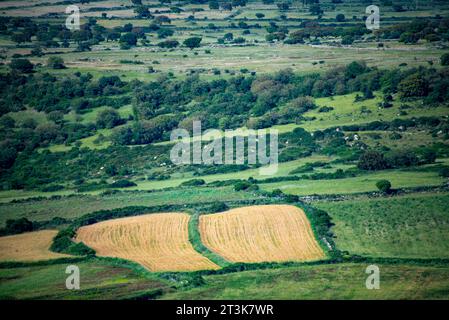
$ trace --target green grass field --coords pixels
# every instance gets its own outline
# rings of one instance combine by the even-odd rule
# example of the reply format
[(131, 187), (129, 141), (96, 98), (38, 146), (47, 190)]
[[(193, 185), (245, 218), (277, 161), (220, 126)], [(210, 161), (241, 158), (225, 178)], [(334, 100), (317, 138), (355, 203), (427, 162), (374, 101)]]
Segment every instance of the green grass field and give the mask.
[(260, 184), (262, 190), (271, 191), (275, 189), (280, 189), (285, 193), (297, 195), (307, 195), (318, 194), (322, 195), (331, 194), (347, 194), (377, 191), (376, 182), (384, 179), (389, 180), (394, 188), (407, 188), (423, 186), (434, 186), (441, 185), (447, 180), (439, 176), (437, 172), (402, 171), (398, 170), (384, 170), (373, 173), (369, 173), (355, 177), (339, 179), (325, 180), (310, 180), (288, 181)]
[(391, 198), (369, 199), (361, 199), (333, 202), (318, 202), (313, 205), (329, 213), (335, 225), (332, 229), (336, 236), (336, 244), (339, 249), (366, 256), (412, 258), (449, 258), (449, 213), (447, 206), (449, 199), (449, 194), (443, 194), (416, 194)]
[(445, 267), (425, 267), (402, 265), (387, 265), (379, 264), (381, 281), (379, 290), (368, 290), (365, 286), (367, 264), (340, 264), (338, 265), (323, 265), (285, 268), (272, 270), (246, 271), (237, 273), (205, 277), (206, 285), (202, 287), (185, 291), (180, 291), (165, 295), (163, 299), (189, 299), (193, 300), (210, 299), (259, 299), (263, 300), (278, 299), (292, 300), (297, 299), (364, 299), (368, 300), (383, 299), (446, 299), (449, 289), (449, 269)]
[[(125, 299), (137, 295), (147, 293), (158, 290), (169, 290), (168, 285), (158, 278), (140, 274), (132, 270), (99, 260), (93, 260), (86, 262), (82, 262), (58, 264), (43, 266), (31, 266), (15, 268), (0, 268), (0, 300), (19, 299), (30, 299), (37, 300), (41, 299), (86, 300), (93, 299), (97, 300), (118, 299)], [(67, 266), (73, 264), (78, 266), (80, 271), (80, 290), (68, 290), (65, 285), (66, 279), (69, 275), (65, 273)]]
[(188, 188), (183, 188), (170, 191), (149, 192), (127, 192), (104, 196), (98, 195), (76, 195), (59, 199), (30, 200), (19, 203), (6, 203), (0, 204), (0, 225), (3, 225), (7, 219), (15, 219), (25, 217), (34, 221), (41, 221), (50, 220), (54, 217), (60, 217), (71, 219), (79, 217), (90, 212), (101, 210), (106, 210), (130, 206), (152, 206), (170, 204), (183, 204), (222, 201), (232, 201), (253, 199), (258, 197), (250, 193), (246, 192), (235, 192), (230, 185), (229, 187), (218, 187), (210, 188), (206, 187)]

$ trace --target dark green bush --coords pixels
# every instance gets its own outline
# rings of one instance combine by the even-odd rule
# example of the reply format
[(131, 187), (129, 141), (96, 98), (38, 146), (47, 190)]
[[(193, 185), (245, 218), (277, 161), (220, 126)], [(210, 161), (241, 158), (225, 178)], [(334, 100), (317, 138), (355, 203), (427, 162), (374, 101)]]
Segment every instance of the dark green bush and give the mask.
[(180, 186), (200, 186), (205, 184), (205, 181), (202, 179), (193, 179), (186, 181), (180, 184)]
[(381, 180), (376, 183), (376, 187), (383, 193), (389, 193), (391, 190), (391, 185), (390, 181), (386, 180)]

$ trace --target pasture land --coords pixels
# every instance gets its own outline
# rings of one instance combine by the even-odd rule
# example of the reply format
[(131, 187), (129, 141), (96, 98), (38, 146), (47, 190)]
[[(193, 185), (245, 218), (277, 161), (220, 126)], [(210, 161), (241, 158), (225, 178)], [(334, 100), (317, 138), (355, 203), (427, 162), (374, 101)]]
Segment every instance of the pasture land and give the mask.
[(0, 299), (5, 300), (13, 299), (54, 300), (89, 300), (128, 299), (136, 296), (145, 295), (149, 297), (170, 290), (168, 284), (159, 278), (148, 275), (145, 276), (131, 269), (111, 263), (97, 259), (92, 259), (88, 261), (76, 263), (80, 271), (80, 290), (67, 290), (65, 283), (68, 275), (65, 272), (67, 266), (74, 263), (64, 263), (40, 266), (34, 265), (24, 267), (12, 268), (0, 268)]
[(401, 299), (446, 299), (449, 291), (449, 267), (421, 266), (401, 264), (394, 265), (384, 264), (378, 264), (381, 274), (380, 290), (367, 290), (365, 284), (367, 275), (365, 271), (368, 264), (338, 264), (336, 265), (320, 265), (293, 267), (270, 270), (247, 271), (229, 274), (209, 276), (204, 277), (207, 285), (189, 290), (180, 291), (165, 295), (162, 299), (190, 299), (194, 300), (207, 299), (259, 299), (263, 300), (278, 299), (294, 300), (299, 299), (316, 299), (320, 300), (335, 299), (361, 299), (365, 300), (388, 299), (394, 300)]
[(58, 231), (56, 230), (43, 230), (41, 231), (31, 232), (15, 235), (0, 237), (0, 261), (34, 261), (45, 260), (68, 257), (68, 255), (53, 252), (49, 250), (53, 239), (56, 235)]
[[(238, 192), (234, 191), (232, 186), (227, 186), (223, 187), (209, 187), (183, 188), (151, 192), (121, 192), (107, 195), (91, 194), (93, 195), (75, 194), (68, 197), (61, 197), (38, 199), (31, 199), (18, 202), (0, 203), (0, 226), (3, 226), (8, 219), (13, 219), (26, 218), (33, 221), (43, 221), (50, 220), (55, 217), (61, 217), (67, 219), (74, 219), (82, 216), (88, 213), (100, 210), (108, 210), (132, 206), (153, 206), (170, 204), (174, 205), (198, 203), (205, 203), (219, 201), (234, 201), (254, 199), (260, 197), (247, 192)], [(35, 194), (42, 196), (46, 194), (45, 193)]]
[(264, 206), (254, 206), (237, 208), (221, 213), (200, 216), (199, 226), (202, 242), (212, 251), (233, 262), (255, 262), (278, 261), (305, 261), (323, 259), (325, 255), (315, 238), (309, 221), (303, 211), (295, 206), (287, 205), (266, 205)]
[(377, 191), (376, 182), (385, 179), (389, 180), (392, 184), (393, 188), (407, 188), (423, 186), (434, 186), (441, 185), (447, 180), (439, 176), (437, 172), (402, 171), (400, 170), (384, 170), (373, 173), (369, 173), (355, 177), (341, 179), (321, 180), (313, 180), (285, 181), (273, 183), (267, 183), (259, 185), (263, 190), (270, 191), (275, 189), (279, 189), (288, 194), (301, 195), (310, 195), (317, 194), (321, 195), (340, 194), (348, 194), (364, 192), (370, 192)]
[(206, 269), (217, 269), (218, 266), (194, 250), (188, 238), (188, 223), (190, 216), (183, 213), (163, 213), (159, 214), (152, 214), (126, 218), (110, 220), (79, 228), (75, 241), (81, 241), (96, 251), (98, 256), (116, 257), (130, 260), (138, 263), (152, 271), (190, 271)]
[(391, 198), (359, 199), (335, 202), (319, 202), (313, 203), (314, 207), (327, 211), (335, 225), (332, 229), (336, 236), (335, 242), (339, 249), (348, 251), (353, 254), (378, 257), (423, 258), (449, 258), (449, 213), (448, 209), (449, 193), (437, 194), (414, 194)]

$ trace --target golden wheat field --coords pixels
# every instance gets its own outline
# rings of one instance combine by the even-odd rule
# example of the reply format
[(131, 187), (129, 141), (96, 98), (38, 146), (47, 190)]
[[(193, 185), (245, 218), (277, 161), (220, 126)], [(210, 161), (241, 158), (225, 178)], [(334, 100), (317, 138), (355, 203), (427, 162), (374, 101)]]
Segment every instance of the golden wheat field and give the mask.
[(134, 261), (138, 263), (152, 271), (189, 271), (209, 269), (218, 269), (217, 265), (194, 250), (188, 238), (188, 227), (189, 215), (182, 213), (158, 213), (110, 220), (83, 227), (77, 231), (76, 241), (81, 241), (95, 250), (98, 256), (117, 257)]
[(202, 242), (211, 250), (230, 261), (235, 262), (298, 261), (316, 260), (324, 257), (325, 255), (315, 238), (309, 222), (304, 212), (295, 206), (287, 205), (262, 205), (237, 208), (221, 213), (200, 216), (199, 226)]
[(0, 237), (0, 261), (33, 261), (53, 259), (57, 258), (68, 257), (68, 255), (56, 253), (49, 250), (53, 238), (59, 232), (56, 230), (44, 230), (40, 231), (32, 232), (9, 236)]

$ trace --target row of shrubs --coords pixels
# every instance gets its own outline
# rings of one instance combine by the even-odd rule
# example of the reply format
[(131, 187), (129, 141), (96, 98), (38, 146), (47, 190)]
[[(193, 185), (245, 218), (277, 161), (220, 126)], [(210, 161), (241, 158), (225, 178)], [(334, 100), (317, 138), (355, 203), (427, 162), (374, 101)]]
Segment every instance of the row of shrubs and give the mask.
[(5, 224), (6, 227), (0, 228), (0, 236), (3, 236), (17, 234), (39, 230), (55, 228), (61, 225), (68, 224), (72, 221), (59, 217), (55, 217), (50, 220), (44, 221), (31, 221), (26, 218), (12, 219), (8, 219)]

